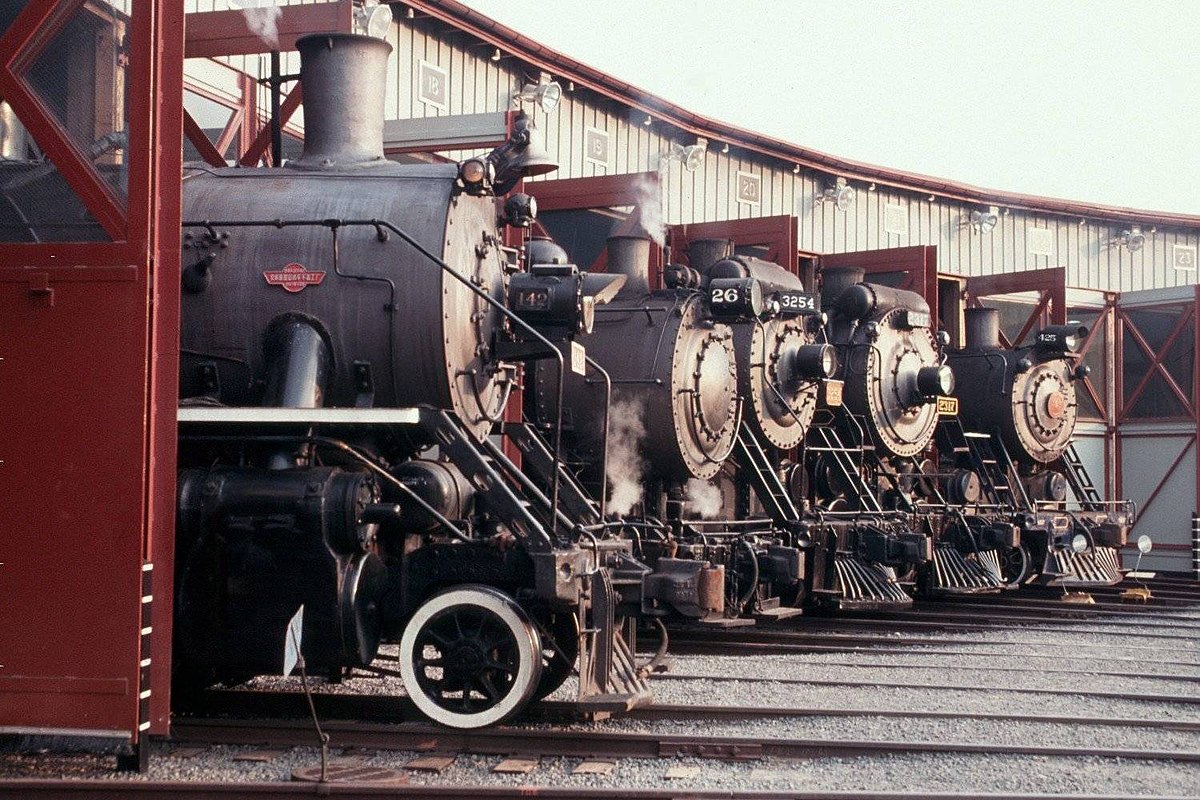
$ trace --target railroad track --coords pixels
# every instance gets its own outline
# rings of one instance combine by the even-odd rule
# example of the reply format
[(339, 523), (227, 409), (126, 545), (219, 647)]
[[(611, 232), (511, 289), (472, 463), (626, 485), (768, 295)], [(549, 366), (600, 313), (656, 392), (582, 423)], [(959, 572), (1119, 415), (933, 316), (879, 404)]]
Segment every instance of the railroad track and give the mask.
[[(463, 731), (417, 723), (384, 723), (330, 720), (322, 723), (323, 729), (339, 747), (426, 752), (602, 758), (666, 758), (689, 757), (741, 760), (847, 757), (914, 753), (1096, 758), (1200, 764), (1200, 751), (1161, 750), (943, 741), (897, 741), (737, 736), (712, 736), (642, 733), (600, 729), (575, 729), (502, 727)], [(252, 743), (277, 747), (312, 746), (316, 738), (311, 723), (302, 719), (180, 719), (172, 724), (172, 738), (180, 743), (231, 744)]]
[[(796, 800), (968, 800), (973, 797), (988, 800), (1128, 800), (1128, 795), (1090, 794), (1050, 794), (901, 792), (872, 791), (868, 792), (769, 790), (648, 789), (539, 786), (535, 787), (483, 785), (467, 786), (440, 786), (403, 783), (325, 783), (273, 782), (251, 783), (43, 780), (0, 780), (0, 798), (51, 800), (110, 800), (114, 795), (135, 800), (284, 800), (316, 797), (344, 800), (379, 797), (429, 798), (433, 800), (490, 800), (517, 796), (545, 798), (549, 800), (584, 800), (591, 798), (622, 800), (678, 800), (683, 797), (699, 800), (765, 800), (777, 798)], [(1179, 796), (1139, 795), (1138, 800), (1185, 800)]]
[[(942, 719), (1082, 725), (1106, 727), (1137, 727), (1200, 733), (1200, 720), (1192, 720), (1011, 713), (812, 707), (748, 706), (655, 703), (628, 711), (623, 717), (638, 720), (749, 720), (775, 718), (847, 718)], [(419, 718), (415, 708), (405, 696), (393, 695), (313, 694), (314, 705), (320, 718), (395, 723), (399, 720), (415, 720)], [(304, 695), (294, 692), (251, 692), (235, 690), (210, 691), (206, 699), (209, 713), (199, 720), (203, 725), (215, 714), (247, 713), (256, 718), (307, 718), (309, 711)], [(571, 702), (544, 701), (529, 711), (528, 721), (545, 722), (579, 718)], [(681, 676), (670, 676), (682, 680), (713, 680), (711, 676)], [(805, 684), (807, 679), (769, 679), (781, 683)], [(919, 684), (916, 688), (945, 688)]]

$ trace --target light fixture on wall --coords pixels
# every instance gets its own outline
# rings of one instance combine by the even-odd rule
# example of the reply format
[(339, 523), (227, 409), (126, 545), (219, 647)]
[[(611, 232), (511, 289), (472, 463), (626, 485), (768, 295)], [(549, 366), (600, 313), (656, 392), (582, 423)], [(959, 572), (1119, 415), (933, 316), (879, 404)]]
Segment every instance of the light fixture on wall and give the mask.
[(393, 21), (393, 15), (391, 7), (387, 5), (381, 5), (378, 0), (365, 0), (353, 11), (354, 32), (360, 34), (382, 39), (386, 38)]
[(643, 125), (648, 126), (652, 124), (652, 118), (650, 115), (646, 115), (642, 123)]
[(1145, 243), (1146, 237), (1139, 226), (1132, 226), (1110, 241), (1110, 244), (1120, 247), (1124, 247), (1131, 252), (1135, 252), (1141, 250)]
[(668, 158), (679, 161), (686, 171), (696, 171), (703, 164), (708, 145), (708, 139), (698, 136), (694, 145), (685, 146), (672, 142)]
[(490, 57), (490, 61), (496, 62), (500, 61), (502, 56), (501, 52), (498, 48), (494, 48), (492, 55)]
[(723, 143), (721, 150), (721, 154), (728, 154), (730, 151), (730, 145), (727, 143)]
[(999, 209), (995, 206), (991, 206), (984, 210), (976, 209), (967, 214), (961, 215), (959, 224), (960, 228), (968, 228), (974, 233), (991, 233), (997, 226), (1000, 220)]
[(562, 86), (555, 81), (543, 78), (539, 83), (527, 83), (513, 96), (514, 102), (536, 102), (545, 113), (550, 113), (558, 106), (562, 96)]
[(832, 203), (837, 210), (845, 212), (853, 204), (856, 196), (856, 190), (848, 184), (845, 178), (838, 177), (834, 185), (826, 187), (815, 199), (814, 206), (826, 203)]

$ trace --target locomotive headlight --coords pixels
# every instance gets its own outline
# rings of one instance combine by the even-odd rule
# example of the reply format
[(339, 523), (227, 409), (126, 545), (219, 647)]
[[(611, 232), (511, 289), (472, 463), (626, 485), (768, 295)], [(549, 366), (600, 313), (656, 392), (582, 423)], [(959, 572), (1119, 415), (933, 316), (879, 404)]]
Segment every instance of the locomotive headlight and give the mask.
[(505, 201), (504, 208), (505, 221), (510, 226), (520, 228), (528, 228), (537, 217), (537, 202), (535, 198), (527, 194), (519, 193), (511, 196)]
[(954, 373), (948, 365), (921, 367), (917, 373), (917, 388), (923, 399), (927, 402), (941, 395), (949, 395), (953, 393), (955, 385)]
[(824, 344), (803, 345), (795, 351), (792, 362), (794, 376), (798, 378), (811, 379), (826, 379), (831, 377), (835, 374), (837, 366), (836, 351), (833, 346)]
[(490, 163), (482, 159), (469, 159), (461, 164), (459, 170), (459, 176), (465, 186), (472, 187), (476, 187), (480, 186), (489, 178), (489, 174), (492, 170)]
[(1082, 534), (1075, 534), (1071, 540), (1071, 549), (1076, 553), (1082, 553), (1086, 551), (1088, 547), (1088, 542), (1087, 537)]

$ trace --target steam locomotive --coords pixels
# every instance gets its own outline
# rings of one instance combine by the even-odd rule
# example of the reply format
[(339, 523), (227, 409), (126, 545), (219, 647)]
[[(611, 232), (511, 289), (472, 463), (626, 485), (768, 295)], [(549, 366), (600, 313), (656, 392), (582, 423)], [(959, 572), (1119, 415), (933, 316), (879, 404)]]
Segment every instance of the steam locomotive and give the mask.
[[(662, 289), (651, 289), (647, 239), (611, 238), (606, 274), (586, 274), (552, 241), (532, 238), (523, 252), (506, 246), (503, 227), (526, 229), (536, 213), (530, 197), (511, 193), (520, 178), (555, 168), (536, 149), (527, 120), (518, 117), (504, 146), (460, 164), (395, 164), (382, 158), (382, 72), (391, 46), (366, 36), (318, 35), (299, 40), (307, 111), (304, 154), (280, 169), (194, 169), (185, 176), (175, 656), (178, 692), (280, 670), (289, 641), (308, 667), (334, 675), (372, 661), (382, 641), (398, 642), (403, 680), (419, 711), (442, 724), (467, 728), (495, 724), (556, 689), (576, 670), (580, 708), (611, 711), (647, 701), (646, 669), (635, 663), (632, 619), (680, 618), (723, 624), (733, 617), (784, 618), (811, 602), (847, 609), (904, 607), (917, 587), (936, 592), (991, 591), (1037, 574), (1060, 581), (1120, 578), (1115, 555), (1129, 524), (1124, 511), (1091, 502), (1068, 512), (1057, 459), (1068, 457), (1074, 410), (1069, 331), (1047, 329), (1034, 349), (1003, 351), (980, 324), (965, 350), (948, 352), (920, 295), (865, 282), (860, 270), (827, 270), (818, 296), (781, 266), (746, 256), (721, 239), (692, 243), (687, 263), (666, 267)], [(524, 369), (524, 422), (504, 421), (504, 411)], [(954, 394), (957, 373), (962, 416), (940, 424), (936, 399)], [(493, 438), (501, 432), (521, 451), (519, 468)], [(939, 466), (927, 458), (939, 426), (945, 433)]]
[[(999, 336), (999, 311), (983, 307), (966, 309), (966, 348), (949, 353), (948, 362), (960, 379), (958, 419), (945, 422), (941, 449), (946, 465), (963, 475), (955, 501), (971, 509), (977, 536), (958, 536), (960, 547), (970, 537), (979, 551), (995, 551), (1007, 584), (1018, 585), (1032, 580), (1063, 586), (1109, 585), (1122, 580), (1118, 549), (1126, 543), (1133, 508), (1126, 502), (1107, 503), (1100, 500), (1071, 445), (1077, 415), (1076, 384), (1088, 371), (1079, 361), (1075, 347), (1087, 337), (1087, 328), (1079, 325), (1048, 326), (1039, 331), (1029, 347), (1003, 349)], [(1017, 537), (987, 535), (1012, 526)]]
[(307, 111), (304, 154), (279, 169), (194, 169), (185, 177), (175, 635), (176, 688), (181, 696), (206, 685), (280, 671), (288, 644), (303, 655), (302, 667), (332, 674), (371, 663), (382, 641), (398, 642), (403, 681), (417, 708), (436, 722), (466, 728), (494, 724), (554, 690), (578, 667), (581, 708), (626, 709), (650, 697), (622, 621), (628, 616), (693, 615), (721, 609), (720, 570), (700, 560), (659, 559), (654, 570), (634, 558), (627, 540), (594, 536), (583, 525), (600, 517), (562, 469), (555, 442), (528, 437), (529, 462), (541, 455), (550, 479), (540, 491), (489, 437), (514, 386), (518, 364), (555, 364), (554, 386), (569, 372), (559, 351), (590, 326), (592, 310), (619, 286), (619, 276), (589, 276), (554, 266), (521, 271), (499, 225), (525, 226), (533, 215), (529, 197), (510, 196), (498, 223), (497, 200), (522, 177), (554, 168), (532, 145), (527, 123), (517, 119), (509, 141), (487, 156), (455, 165), (395, 164), (382, 157), (383, 77), (390, 44), (367, 36), (322, 34), (299, 39)]

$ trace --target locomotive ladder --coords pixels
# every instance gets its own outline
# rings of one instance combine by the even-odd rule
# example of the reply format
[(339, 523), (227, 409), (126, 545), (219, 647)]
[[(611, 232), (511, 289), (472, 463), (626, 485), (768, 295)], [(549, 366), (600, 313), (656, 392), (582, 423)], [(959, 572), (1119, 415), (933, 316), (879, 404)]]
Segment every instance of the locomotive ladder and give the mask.
[(736, 452), (765, 510), (777, 524), (783, 525), (800, 520), (800, 513), (791, 498), (761, 445), (744, 421), (738, 431), (736, 442)]
[(1070, 441), (1063, 452), (1062, 459), (1066, 467), (1065, 474), (1074, 494), (1084, 510), (1093, 511), (1101, 510), (1103, 506), (1103, 501), (1092, 480), (1075, 447), (1074, 441)]
[[(972, 468), (978, 476), (984, 492), (996, 505), (1014, 507), (1023, 501), (1009, 483), (1016, 476), (1006, 452), (1002, 460), (992, 447), (994, 439), (991, 434), (966, 431), (958, 416), (943, 417), (941, 428), (944, 432), (944, 436), (956, 456), (966, 456)], [(1028, 498), (1024, 499), (1024, 506), (1029, 507)]]
[[(553, 548), (555, 537), (535, 510), (534, 499), (540, 507), (539, 511), (548, 516), (550, 501), (503, 453), (496, 445), (486, 438), (481, 442), (474, 441), (450, 415), (443, 411), (434, 409), (421, 409), (421, 422), (432, 434), (440, 449), (471, 481), (497, 516), (504, 521), (532, 552), (545, 552)], [(558, 521), (570, 529), (570, 519), (559, 509)]]
[[(1023, 484), (1019, 481), (1017, 469), (1003, 442), (1000, 431), (996, 428), (983, 446), (989, 451), (1000, 457), (1004, 470), (1005, 475), (1016, 481), (1016, 492), (1010, 491), (1011, 496), (1015, 499), (1019, 497), (1023, 508), (1032, 511), (1035, 507), (1028, 495)], [(986, 440), (980, 439), (981, 444)]]
[[(555, 466), (555, 460), (544, 438), (527, 422), (508, 422), (503, 425), (503, 433), (521, 450), (523, 467), (534, 475), (544, 485), (549, 485)], [(578, 524), (593, 525), (602, 521), (597, 504), (560, 461), (558, 467), (560, 472), (559, 495), (560, 515), (564, 513)], [(498, 449), (489, 439), (488, 444), (491, 449)], [(523, 480), (529, 480), (523, 474)]]
[[(830, 453), (839, 472), (840, 476), (857, 496), (860, 509), (870, 512), (882, 512), (882, 507), (866, 482), (851, 456), (853, 449), (844, 445), (836, 431), (830, 427), (823, 425), (813, 425), (811, 430), (816, 431), (821, 439), (819, 445), (806, 447), (807, 452)], [(863, 448), (859, 447), (859, 452), (863, 453)]]

